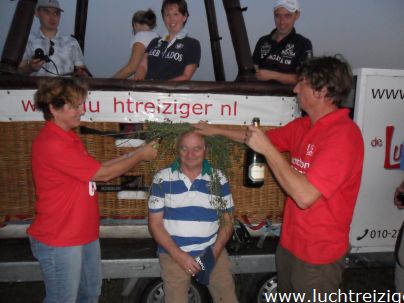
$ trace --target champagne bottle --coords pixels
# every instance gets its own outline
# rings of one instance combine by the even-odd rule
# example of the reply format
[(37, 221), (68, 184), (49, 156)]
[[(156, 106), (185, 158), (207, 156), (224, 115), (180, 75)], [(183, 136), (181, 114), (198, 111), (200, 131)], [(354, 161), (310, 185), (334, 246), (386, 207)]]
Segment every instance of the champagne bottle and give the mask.
[[(245, 155), (244, 170), (244, 186), (249, 187), (261, 187), (264, 183), (264, 178), (266, 161), (264, 156), (247, 147)], [(260, 119), (254, 116), (252, 123), (255, 127), (259, 127)]]

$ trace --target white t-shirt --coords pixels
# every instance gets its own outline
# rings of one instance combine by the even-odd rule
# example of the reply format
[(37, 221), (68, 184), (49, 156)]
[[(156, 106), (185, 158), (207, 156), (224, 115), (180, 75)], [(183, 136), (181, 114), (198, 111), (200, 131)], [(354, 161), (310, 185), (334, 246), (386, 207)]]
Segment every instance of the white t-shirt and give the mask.
[(131, 49), (133, 47), (134, 43), (138, 42), (142, 44), (147, 48), (147, 47), (152, 39), (159, 37), (159, 35), (154, 31), (140, 31), (136, 33), (133, 40), (130, 45)]

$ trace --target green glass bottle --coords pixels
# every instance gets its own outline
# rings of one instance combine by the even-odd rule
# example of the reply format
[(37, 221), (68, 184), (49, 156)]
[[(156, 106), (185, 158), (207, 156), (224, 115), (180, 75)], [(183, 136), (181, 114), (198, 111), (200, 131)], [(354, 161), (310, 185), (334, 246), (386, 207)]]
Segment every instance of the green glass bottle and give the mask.
[[(247, 147), (245, 155), (244, 166), (244, 186), (249, 187), (259, 187), (263, 186), (264, 182), (265, 169), (266, 161), (264, 156)], [(252, 124), (256, 127), (260, 127), (260, 119), (257, 117), (253, 117)]]

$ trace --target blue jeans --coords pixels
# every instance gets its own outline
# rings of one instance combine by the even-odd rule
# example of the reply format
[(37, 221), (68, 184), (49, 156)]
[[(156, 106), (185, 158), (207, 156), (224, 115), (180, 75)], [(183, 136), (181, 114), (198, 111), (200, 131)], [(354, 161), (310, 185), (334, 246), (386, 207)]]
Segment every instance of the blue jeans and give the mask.
[(58, 302), (69, 303), (88, 303), (97, 302), (101, 293), (102, 277), (99, 240), (80, 246), (54, 247), (46, 245), (30, 237), (31, 249), (34, 256), (39, 262), (45, 285), (46, 291), (45, 303), (54, 303)]

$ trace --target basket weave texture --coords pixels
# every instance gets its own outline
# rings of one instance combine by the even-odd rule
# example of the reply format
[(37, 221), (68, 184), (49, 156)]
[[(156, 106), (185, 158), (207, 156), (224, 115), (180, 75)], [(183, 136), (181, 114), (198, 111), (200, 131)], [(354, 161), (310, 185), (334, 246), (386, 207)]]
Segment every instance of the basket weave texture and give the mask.
[[(9, 122), (0, 124), (2, 131), (2, 139), (0, 143), (0, 193), (1, 197), (0, 206), (0, 224), (9, 221), (16, 221), (28, 219), (32, 219), (34, 215), (35, 191), (32, 179), (31, 162), (31, 147), (32, 141), (43, 126), (44, 122)], [(285, 195), (276, 182), (270, 172), (266, 168), (265, 177), (265, 184), (260, 188), (247, 188), (243, 186), (243, 160), (244, 148), (240, 145), (235, 145), (230, 153), (231, 167), (228, 173), (235, 205), (234, 216), (239, 217), (246, 216), (253, 223), (259, 223), (267, 219), (275, 223), (281, 222)], [(100, 215), (104, 218), (117, 219), (143, 219), (147, 217), (147, 200), (117, 199), (117, 192), (99, 192)], [(118, 156), (133, 149), (115, 146), (115, 137), (93, 134), (79, 134), (89, 153), (101, 162)], [(154, 173), (158, 170), (168, 166), (175, 159), (174, 143), (173, 150), (160, 155), (156, 161), (142, 163), (125, 175), (132, 176), (140, 176), (143, 186), (149, 187)], [(89, 123), (84, 121), (82, 125), (102, 132), (117, 133), (121, 131), (119, 123), (101, 122)], [(119, 185), (120, 178), (107, 183)], [(223, 127), (240, 128), (243, 126), (220, 126)]]

